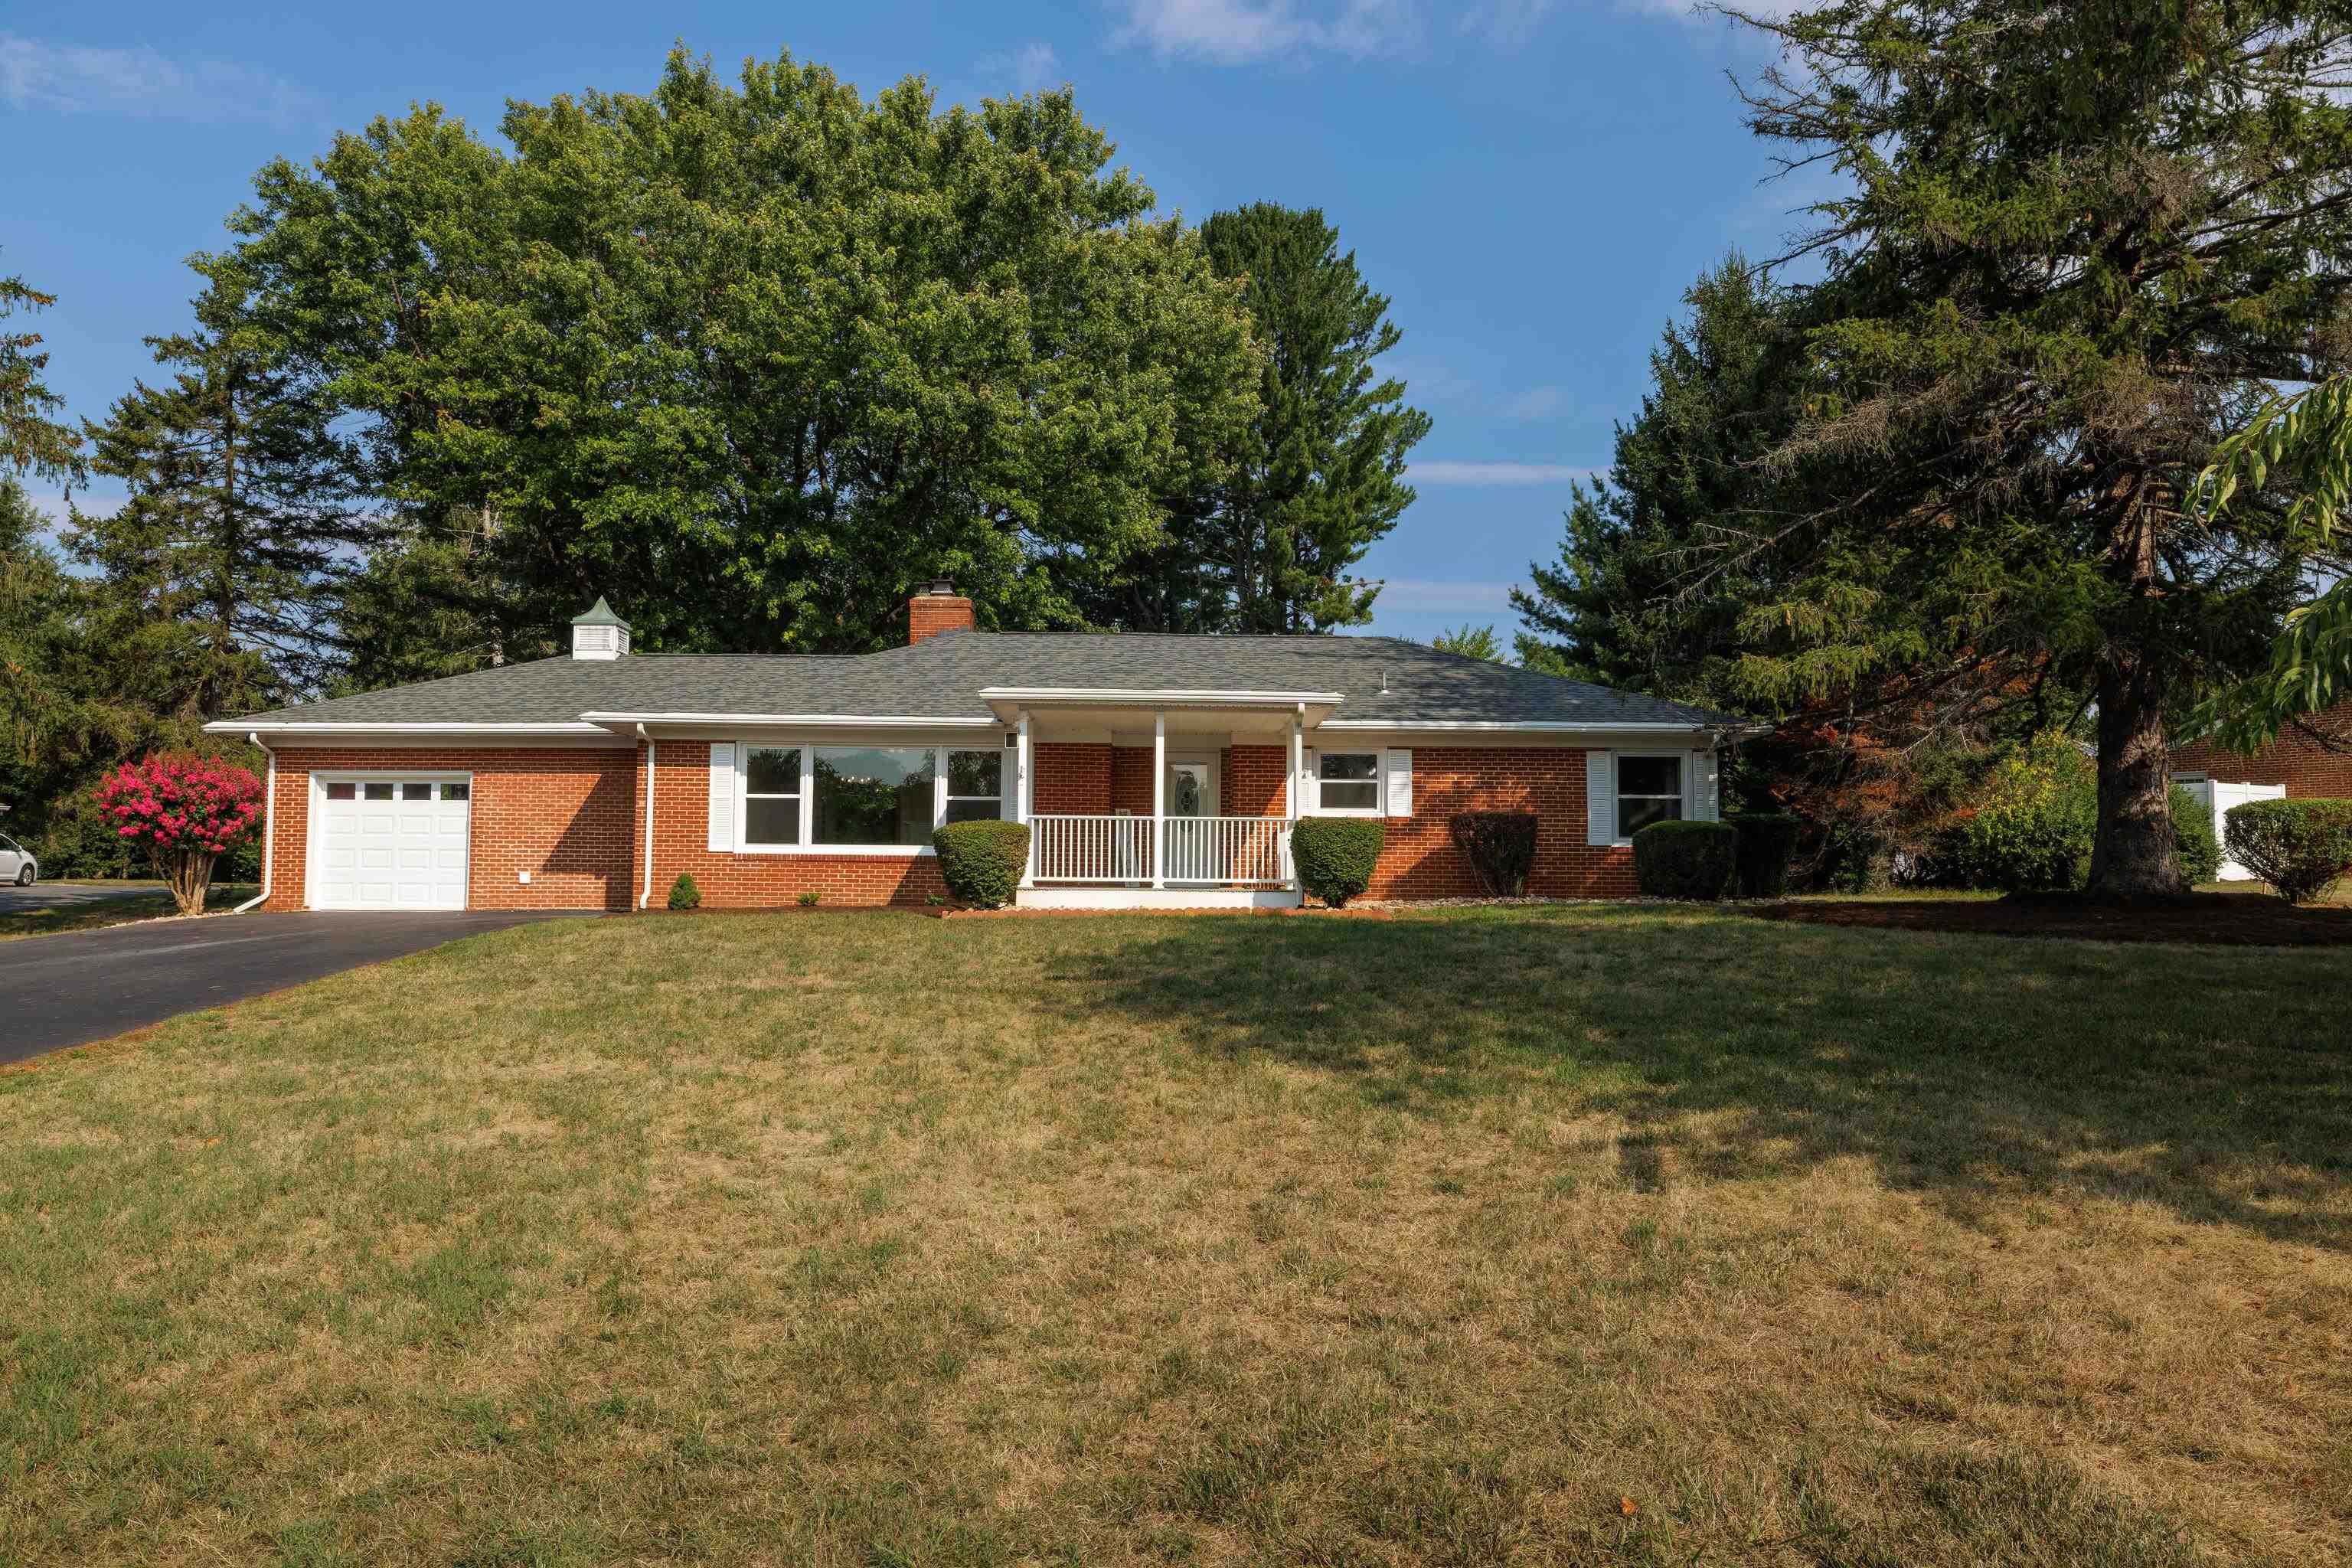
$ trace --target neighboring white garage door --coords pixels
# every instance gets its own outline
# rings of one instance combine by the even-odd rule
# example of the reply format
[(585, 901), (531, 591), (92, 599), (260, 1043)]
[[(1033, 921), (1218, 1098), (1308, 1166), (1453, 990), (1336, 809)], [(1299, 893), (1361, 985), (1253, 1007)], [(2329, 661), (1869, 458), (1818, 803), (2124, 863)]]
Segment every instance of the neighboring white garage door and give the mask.
[(461, 910), (467, 907), (470, 817), (469, 776), (328, 774), (313, 776), (309, 904), (318, 910)]

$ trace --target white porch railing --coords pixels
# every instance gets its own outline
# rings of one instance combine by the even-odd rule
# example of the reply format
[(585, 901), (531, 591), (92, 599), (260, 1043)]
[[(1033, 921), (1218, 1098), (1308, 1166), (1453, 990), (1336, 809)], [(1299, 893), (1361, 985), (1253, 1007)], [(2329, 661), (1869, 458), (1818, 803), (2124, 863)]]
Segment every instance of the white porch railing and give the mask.
[[(1278, 817), (1109, 816), (1054, 814), (1032, 816), (1031, 879), (1034, 882), (1109, 882), (1244, 885), (1282, 885), (1291, 880), (1286, 819)], [(1155, 839), (1164, 846), (1164, 856), (1154, 856)]]

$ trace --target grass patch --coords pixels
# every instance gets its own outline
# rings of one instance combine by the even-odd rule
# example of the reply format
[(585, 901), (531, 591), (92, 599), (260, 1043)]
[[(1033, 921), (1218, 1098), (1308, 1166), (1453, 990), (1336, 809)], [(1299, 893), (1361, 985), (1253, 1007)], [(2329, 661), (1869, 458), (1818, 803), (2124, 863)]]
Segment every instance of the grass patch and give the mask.
[[(177, 908), (170, 893), (159, 885), (156, 891), (68, 906), (25, 909), (9, 908), (5, 891), (0, 891), (0, 941), (95, 929), (175, 915)], [(206, 910), (226, 910), (251, 898), (257, 890), (253, 885), (216, 884), (207, 891)], [(102, 885), (76, 883), (78, 887)]]
[(1461, 910), (1380, 922), (1202, 918), (970, 921), (831, 914), (549, 923), (501, 931), (0, 1073), (0, 1562), (1417, 1563), (2174, 1565), (2332, 1560), (2352, 1553), (2352, 1063), (2344, 1040), (2352, 976), (2326, 952), (2179, 949), (1848, 931), (1644, 906)]

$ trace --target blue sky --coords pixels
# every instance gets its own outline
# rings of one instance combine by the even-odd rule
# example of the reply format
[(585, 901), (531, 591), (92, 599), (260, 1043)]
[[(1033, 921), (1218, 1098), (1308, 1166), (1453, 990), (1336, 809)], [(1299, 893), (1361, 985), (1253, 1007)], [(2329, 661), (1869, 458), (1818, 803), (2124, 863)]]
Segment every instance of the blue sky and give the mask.
[(1071, 4), (443, 5), (269, 8), (128, 3), (104, 7), (13, 0), (0, 26), (0, 275), (19, 274), (62, 301), (36, 322), (53, 353), (50, 380), (76, 416), (97, 416), (150, 363), (141, 336), (181, 328), (194, 286), (184, 258), (223, 242), (222, 222), (267, 158), (319, 152), (333, 131), (431, 99), (492, 134), (506, 99), (649, 87), (673, 39), (727, 66), (781, 49), (826, 64), (867, 92), (919, 72), (946, 103), (1066, 83), (1163, 204), (1193, 218), (1256, 198), (1324, 208), (1405, 334), (1389, 363), (1436, 425), (1413, 458), (1419, 500), (1363, 567), (1387, 581), (1374, 630), (1424, 638), (1465, 620), (1512, 629), (1504, 592), (1556, 549), (1570, 479), (1608, 462), (1612, 423), (1639, 405), (1650, 351), (1690, 278), (1730, 247), (1775, 255), (1803, 192), (1766, 180), (1769, 158), (1745, 132), (1726, 73), (1762, 63), (1754, 40), (1676, 0), (1084, 0)]

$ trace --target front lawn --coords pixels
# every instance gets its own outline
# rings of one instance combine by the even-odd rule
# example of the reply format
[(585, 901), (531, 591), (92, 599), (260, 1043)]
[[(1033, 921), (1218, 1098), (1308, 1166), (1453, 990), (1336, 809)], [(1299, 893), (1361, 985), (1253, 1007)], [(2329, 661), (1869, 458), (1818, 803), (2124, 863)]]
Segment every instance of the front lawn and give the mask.
[(2190, 949), (1848, 931), (1653, 906), (1453, 911), (1385, 921), (1135, 917), (951, 921), (853, 913), (555, 922), (503, 931), (0, 1074), (0, 1561), (348, 1563), (1529, 1563), (2112, 1565), (2346, 1561), (2352, 1543), (2352, 973), (2340, 952)]

